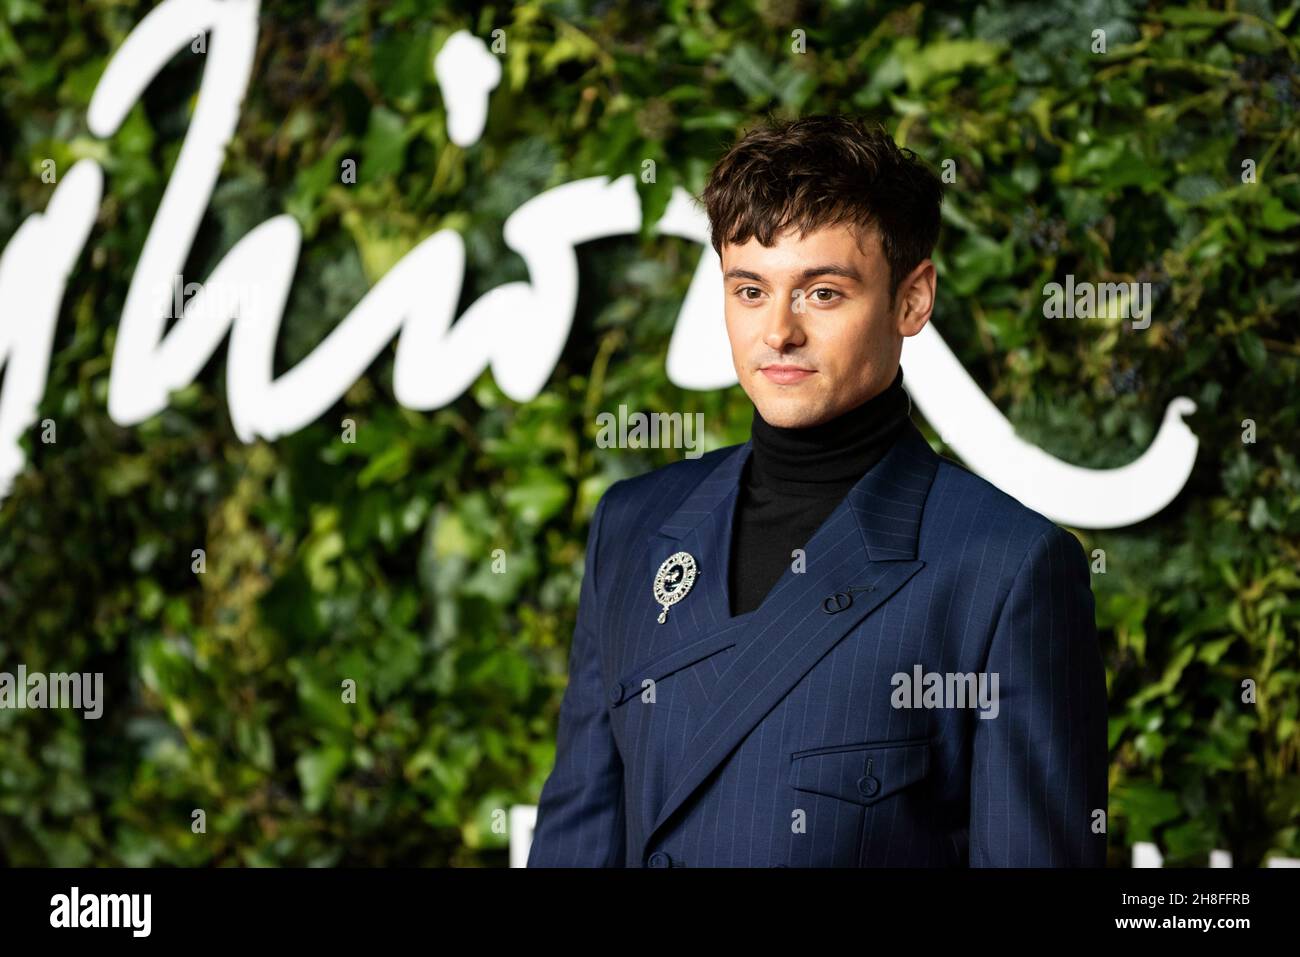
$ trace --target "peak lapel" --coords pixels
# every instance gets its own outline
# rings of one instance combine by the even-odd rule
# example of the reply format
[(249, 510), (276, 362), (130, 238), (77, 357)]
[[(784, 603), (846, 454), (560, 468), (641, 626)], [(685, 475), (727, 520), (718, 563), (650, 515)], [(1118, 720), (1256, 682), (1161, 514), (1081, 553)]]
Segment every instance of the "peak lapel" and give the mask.
[(691, 594), (669, 610), (668, 619), (680, 610), (686, 611), (687, 602), (691, 602), (691, 609), (680, 618), (692, 617), (704, 627), (718, 627), (731, 618), (727, 579), (731, 524), (739, 494), (741, 476), (751, 450), (750, 442), (738, 446), (685, 498), (681, 504), (661, 525), (658, 532), (660, 554), (655, 552), (648, 556), (654, 569), (671, 554), (667, 549), (691, 552), (698, 566), (697, 579)]
[[(700, 696), (702, 723), (690, 744), (652, 828), (647, 830), (642, 854), (668, 819), (742, 740), (827, 652), (865, 617), (902, 587), (925, 563), (916, 559), (920, 520), (939, 459), (910, 419), (888, 453), (858, 482), (806, 545), (807, 567), (801, 575), (788, 568), (758, 609), (743, 616), (711, 618), (718, 647), (735, 645), (726, 667), (706, 693)], [(674, 516), (665, 527), (694, 532), (706, 516), (699, 510), (712, 502), (709, 540), (720, 555), (726, 553), (740, 472), (749, 451), (748, 443), (699, 487), (704, 494), (690, 496), (691, 510)], [(708, 606), (729, 609), (724, 561)], [(731, 489), (705, 488), (714, 478), (731, 483)]]
[[(707, 709), (706, 684), (716, 677), (717, 662), (703, 662), (734, 644), (727, 581), (731, 524), (739, 492), (740, 480), (750, 449), (749, 442), (736, 447), (696, 486), (690, 490), (657, 530), (645, 538), (638, 579), (633, 589), (630, 613), (633, 664), (619, 677), (626, 696), (639, 692), (647, 679), (658, 681), (684, 669), (691, 669), (680, 684), (695, 713)], [(683, 598), (669, 606), (664, 622), (657, 622), (662, 609), (653, 596), (653, 581), (662, 562), (682, 550), (691, 555), (696, 564), (696, 579)]]

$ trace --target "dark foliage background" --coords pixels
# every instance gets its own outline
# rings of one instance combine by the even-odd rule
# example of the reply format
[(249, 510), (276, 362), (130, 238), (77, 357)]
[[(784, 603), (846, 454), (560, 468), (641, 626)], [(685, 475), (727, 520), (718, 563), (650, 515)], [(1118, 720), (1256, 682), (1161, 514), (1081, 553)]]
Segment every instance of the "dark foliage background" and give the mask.
[[(251, 89), (187, 274), (202, 277), (251, 226), (287, 210), (304, 226), (304, 247), (278, 348), (277, 373), (303, 358), (406, 250), (441, 227), (458, 229), (468, 244), (465, 304), (527, 272), (500, 238), (504, 218), (537, 192), (580, 177), (634, 173), (654, 158), (658, 182), (639, 186), (650, 223), (677, 184), (699, 195), (712, 160), (755, 117), (833, 110), (874, 117), (933, 164), (956, 161), (939, 251), (938, 329), (1021, 433), (1071, 463), (1122, 465), (1146, 448), (1171, 397), (1191, 395), (1201, 450), (1190, 484), (1171, 506), (1139, 527), (1079, 537), (1107, 554), (1107, 573), (1093, 576), (1111, 694), (1111, 862), (1125, 864), (1133, 841), (1156, 840), (1170, 864), (1202, 864), (1213, 846), (1251, 867), (1271, 853), (1299, 857), (1300, 547), (1300, 340), (1297, 9), (1260, 0), (1223, 7), (1116, 2), (982, 3), (955, 12), (897, 3), (738, 2), (450, 4), (278, 0), (264, 5)], [(550, 766), (589, 515), (610, 482), (666, 463), (682, 452), (597, 449), (595, 414), (628, 407), (705, 412), (710, 448), (745, 439), (750, 407), (740, 390), (686, 393), (666, 381), (665, 349), (700, 247), (651, 232), (581, 247), (583, 294), (569, 345), (543, 396), (523, 406), (505, 399), (487, 375), (455, 404), (428, 414), (402, 410), (391, 395), (391, 346), (330, 414), (295, 435), (244, 446), (233, 433), (224, 398), (224, 348), (160, 416), (124, 429), (105, 415), (110, 359), (126, 289), (192, 110), (204, 58), (178, 55), (108, 143), (87, 131), (86, 107), (105, 62), (150, 6), (141, 2), (0, 0), (0, 243), (49, 202), (40, 164), (96, 157), (106, 168), (105, 201), (64, 303), (40, 417), (58, 422), (57, 444), (27, 435), (28, 466), (0, 508), (0, 670), (104, 671), (108, 706), (98, 722), (68, 711), (0, 711), (0, 859), (19, 865), (503, 864), (507, 836), (492, 830), (493, 811), (535, 800)], [(449, 143), (431, 57), (460, 28), (508, 42), (485, 136), (467, 151)], [(1125, 331), (1118, 320), (1045, 320), (1041, 287), (1071, 273), (1097, 281), (1152, 281), (1156, 308), (1148, 331)], [(339, 182), (341, 159), (358, 159), (358, 183)], [(344, 678), (358, 681), (357, 704), (340, 703)], [(206, 549), (207, 573), (191, 573), (192, 549)], [(493, 549), (506, 550), (508, 574), (491, 573)], [(340, 441), (342, 419), (357, 421), (356, 444)], [(1258, 683), (1258, 703), (1241, 702), (1244, 678)], [(207, 811), (207, 833), (191, 832), (193, 809)], [(1094, 29), (1106, 30), (1107, 53), (1090, 52)], [(1258, 442), (1242, 443), (1243, 419), (1257, 422)], [(792, 53), (792, 30), (806, 31), (807, 53)], [(1257, 183), (1241, 183), (1244, 159), (1256, 161)]]

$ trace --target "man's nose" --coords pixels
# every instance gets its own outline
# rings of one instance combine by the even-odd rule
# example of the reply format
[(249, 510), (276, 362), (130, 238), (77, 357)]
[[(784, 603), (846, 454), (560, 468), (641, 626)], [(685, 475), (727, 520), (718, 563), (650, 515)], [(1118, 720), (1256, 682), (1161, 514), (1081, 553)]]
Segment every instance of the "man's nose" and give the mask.
[(764, 336), (764, 344), (774, 351), (782, 351), (787, 348), (801, 346), (804, 342), (803, 320), (806, 307), (803, 302), (801, 290), (795, 290), (784, 298), (776, 297), (765, 319), (767, 325)]

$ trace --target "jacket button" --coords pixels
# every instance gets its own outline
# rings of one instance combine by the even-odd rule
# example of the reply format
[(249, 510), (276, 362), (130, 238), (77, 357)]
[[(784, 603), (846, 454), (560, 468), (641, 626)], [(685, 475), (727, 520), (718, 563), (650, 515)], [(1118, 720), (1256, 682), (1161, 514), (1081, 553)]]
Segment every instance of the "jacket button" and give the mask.
[(615, 682), (610, 689), (610, 702), (616, 705), (622, 698), (624, 690), (621, 682)]
[(648, 859), (647, 866), (654, 868), (664, 868), (671, 867), (672, 863), (671, 857), (667, 853), (659, 851), (652, 854)]
[(879, 791), (880, 785), (878, 779), (870, 775), (864, 775), (858, 779), (857, 786), (860, 793), (868, 797), (874, 796)]

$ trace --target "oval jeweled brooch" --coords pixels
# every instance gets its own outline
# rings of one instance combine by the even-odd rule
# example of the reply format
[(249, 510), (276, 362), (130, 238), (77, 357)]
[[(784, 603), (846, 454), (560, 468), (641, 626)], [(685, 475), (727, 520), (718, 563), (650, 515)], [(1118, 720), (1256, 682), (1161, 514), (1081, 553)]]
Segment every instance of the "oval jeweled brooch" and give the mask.
[(655, 600), (663, 607), (657, 619), (660, 624), (665, 622), (669, 607), (684, 598), (691, 588), (697, 574), (696, 560), (689, 553), (682, 551), (673, 554), (661, 564), (654, 579), (653, 592)]

